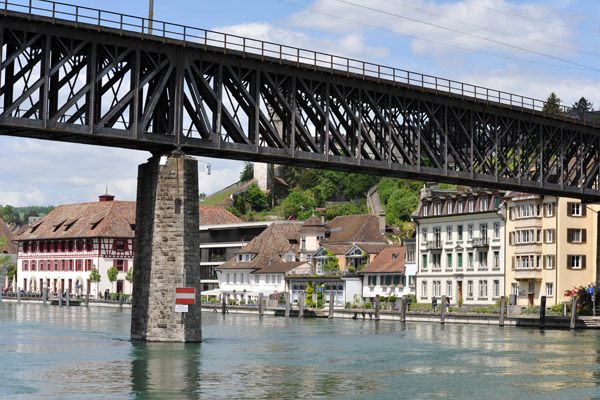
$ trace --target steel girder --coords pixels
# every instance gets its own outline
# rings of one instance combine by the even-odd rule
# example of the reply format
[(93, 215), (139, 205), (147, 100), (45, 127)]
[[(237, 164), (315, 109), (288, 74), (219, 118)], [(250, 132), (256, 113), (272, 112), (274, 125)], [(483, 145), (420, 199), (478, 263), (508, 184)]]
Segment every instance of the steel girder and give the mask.
[(0, 68), (0, 134), (146, 150), (163, 154), (180, 147), (186, 154), (277, 163), (515, 190), (575, 197), (588, 201), (599, 201), (599, 132), (593, 128), (545, 117), (530, 111), (516, 110), (461, 97), (354, 76), (256, 57), (193, 44), (164, 43), (116, 34), (109, 29), (85, 29), (10, 16), (0, 18), (0, 42), (3, 50)]

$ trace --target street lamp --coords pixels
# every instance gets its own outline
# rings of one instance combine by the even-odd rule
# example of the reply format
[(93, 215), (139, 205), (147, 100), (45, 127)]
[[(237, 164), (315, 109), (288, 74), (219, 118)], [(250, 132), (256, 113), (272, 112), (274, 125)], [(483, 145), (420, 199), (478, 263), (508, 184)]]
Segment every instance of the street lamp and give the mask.
[(151, 35), (152, 33), (152, 25), (154, 13), (153, 12), (154, 0), (149, 0), (149, 17), (148, 34)]

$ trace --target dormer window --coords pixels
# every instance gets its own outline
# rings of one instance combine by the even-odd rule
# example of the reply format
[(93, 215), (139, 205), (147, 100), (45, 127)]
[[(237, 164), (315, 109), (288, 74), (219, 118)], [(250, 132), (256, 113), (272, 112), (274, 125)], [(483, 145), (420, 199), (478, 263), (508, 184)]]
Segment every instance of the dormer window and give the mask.
[(238, 262), (250, 262), (252, 259), (252, 255), (248, 253), (243, 253), (245, 254), (238, 254), (236, 260)]
[(480, 199), (480, 211), (488, 211), (488, 198), (486, 197)]

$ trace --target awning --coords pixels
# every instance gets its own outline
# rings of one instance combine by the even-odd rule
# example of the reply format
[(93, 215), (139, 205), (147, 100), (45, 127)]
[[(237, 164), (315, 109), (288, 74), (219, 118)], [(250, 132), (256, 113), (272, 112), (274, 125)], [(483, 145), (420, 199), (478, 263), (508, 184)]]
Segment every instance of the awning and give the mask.
[(211, 289), (213, 290), (202, 291), (201, 294), (203, 296), (217, 296), (221, 294), (221, 290), (219, 289)]

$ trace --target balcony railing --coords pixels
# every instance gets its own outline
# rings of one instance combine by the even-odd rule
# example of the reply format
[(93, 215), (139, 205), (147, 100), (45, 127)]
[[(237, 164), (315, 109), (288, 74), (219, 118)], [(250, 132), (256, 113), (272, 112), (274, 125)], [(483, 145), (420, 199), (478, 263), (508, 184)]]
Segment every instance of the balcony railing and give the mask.
[(472, 242), (472, 246), (475, 247), (489, 247), (489, 241), (487, 237), (482, 237), (478, 238), (473, 238)]
[(518, 280), (541, 280), (542, 278), (542, 270), (540, 269), (516, 269), (515, 272), (515, 279)]
[(427, 250), (442, 250), (443, 242), (440, 240), (432, 240), (434, 241), (430, 241), (426, 242), (426, 246)]

